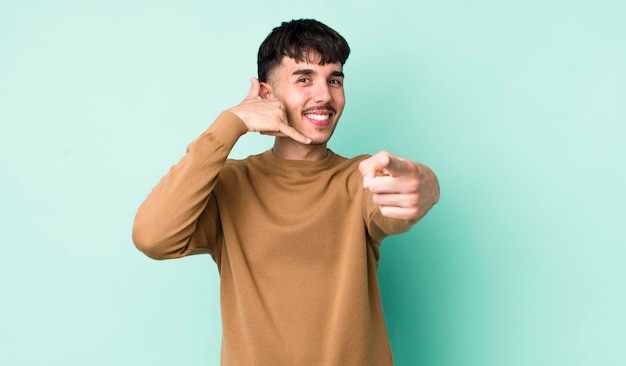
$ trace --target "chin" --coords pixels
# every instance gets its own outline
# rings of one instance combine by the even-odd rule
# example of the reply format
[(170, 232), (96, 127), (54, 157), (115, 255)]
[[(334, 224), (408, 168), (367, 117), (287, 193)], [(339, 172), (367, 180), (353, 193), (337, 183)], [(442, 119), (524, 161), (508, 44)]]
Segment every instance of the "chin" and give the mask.
[(298, 126), (299, 125), (294, 126), (294, 125), (290, 123), (291, 126), (296, 128), (295, 129), (299, 132), (313, 141), (309, 145), (319, 145), (326, 144), (330, 139), (334, 132), (336, 126), (336, 122), (332, 122), (329, 126), (321, 127), (310, 126), (305, 123)]
[(311, 143), (307, 144), (310, 145), (323, 145), (327, 144), (328, 140), (329, 139), (324, 140), (318, 139), (320, 140), (313, 139)]
[(306, 134), (304, 135), (308, 137), (313, 141), (309, 144), (314, 145), (320, 145), (328, 143), (332, 135), (332, 132), (330, 135), (324, 134)]

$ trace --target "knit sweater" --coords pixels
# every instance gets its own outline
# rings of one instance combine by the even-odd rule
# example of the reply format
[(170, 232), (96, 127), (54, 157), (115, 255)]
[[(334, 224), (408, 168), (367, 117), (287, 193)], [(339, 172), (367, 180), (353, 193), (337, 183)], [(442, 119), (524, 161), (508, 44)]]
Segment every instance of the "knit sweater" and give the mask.
[(330, 151), (322, 161), (281, 160), (270, 151), (241, 160), (227, 159), (238, 138), (247, 132), (244, 122), (231, 112), (223, 112), (202, 136), (189, 145), (186, 155), (163, 177), (138, 210), (133, 229), (133, 240), (140, 250), (154, 259), (176, 258), (198, 253), (209, 253), (218, 265), (220, 280), (222, 323), (222, 365), (393, 365), (392, 356), (385, 324), (377, 276), (380, 243), (384, 237), (408, 230), (414, 222), (384, 218), (372, 200), (371, 193), (363, 187), (358, 165), (367, 155), (346, 159)]

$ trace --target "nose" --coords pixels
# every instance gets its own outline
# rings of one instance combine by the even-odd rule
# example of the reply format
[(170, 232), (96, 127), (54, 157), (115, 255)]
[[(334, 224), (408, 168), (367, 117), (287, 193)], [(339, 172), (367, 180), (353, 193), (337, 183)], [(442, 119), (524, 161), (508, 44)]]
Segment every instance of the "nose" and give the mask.
[(316, 103), (327, 103), (331, 101), (332, 97), (328, 83), (324, 82), (319, 82), (321, 83), (317, 83), (314, 89), (313, 93), (313, 98)]

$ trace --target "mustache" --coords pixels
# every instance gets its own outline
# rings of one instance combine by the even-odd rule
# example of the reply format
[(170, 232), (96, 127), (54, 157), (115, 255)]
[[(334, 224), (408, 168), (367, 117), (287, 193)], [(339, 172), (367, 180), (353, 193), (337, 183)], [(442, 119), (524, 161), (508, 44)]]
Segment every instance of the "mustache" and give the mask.
[(323, 106), (316, 106), (304, 109), (302, 113), (307, 113), (315, 111), (324, 110), (330, 111), (335, 114), (337, 113), (336, 109), (332, 106), (328, 104), (327, 104)]

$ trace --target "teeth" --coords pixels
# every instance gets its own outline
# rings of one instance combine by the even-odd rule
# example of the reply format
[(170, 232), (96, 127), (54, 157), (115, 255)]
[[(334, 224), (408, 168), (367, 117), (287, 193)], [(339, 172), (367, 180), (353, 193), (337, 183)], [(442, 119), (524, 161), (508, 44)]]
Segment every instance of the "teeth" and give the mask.
[(305, 114), (306, 117), (311, 119), (320, 121), (325, 120), (329, 118), (329, 114), (323, 114), (325, 115), (319, 114)]

